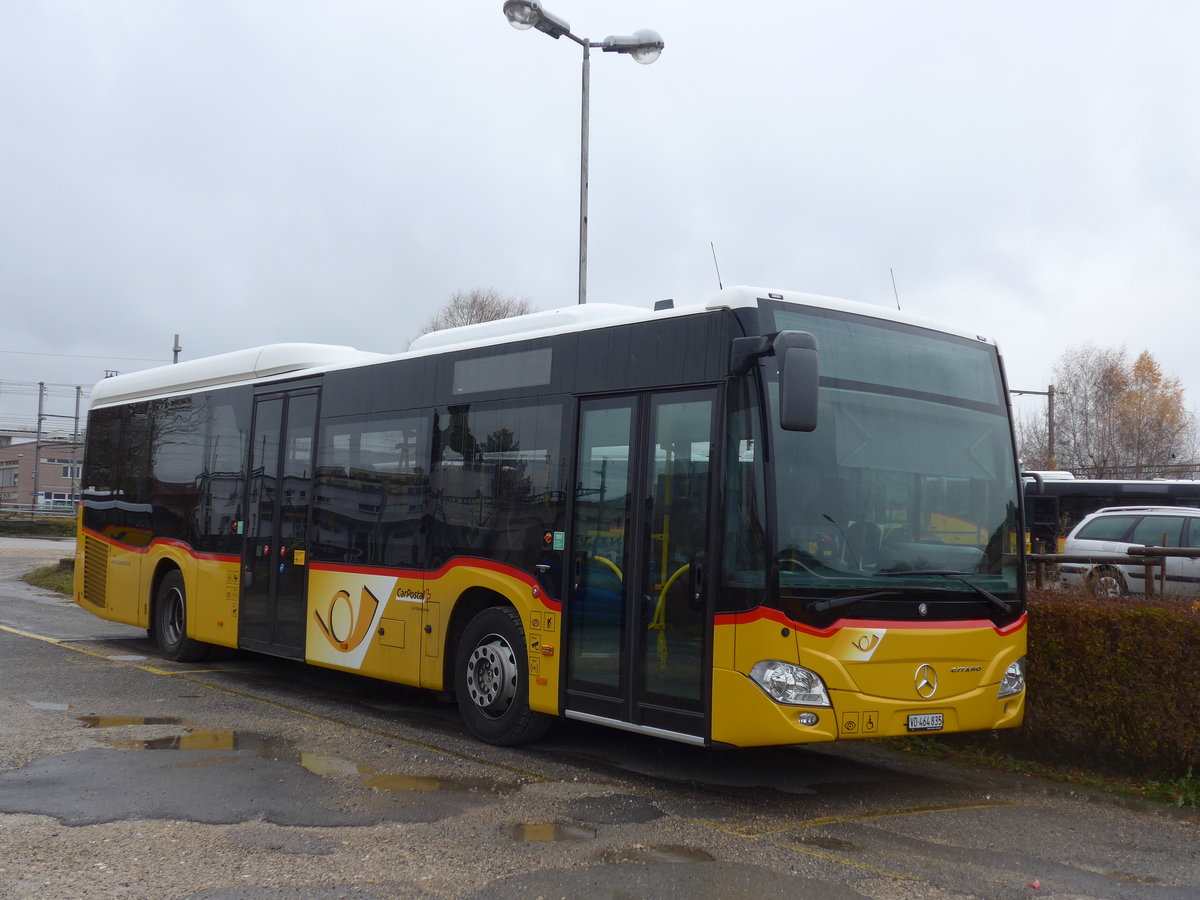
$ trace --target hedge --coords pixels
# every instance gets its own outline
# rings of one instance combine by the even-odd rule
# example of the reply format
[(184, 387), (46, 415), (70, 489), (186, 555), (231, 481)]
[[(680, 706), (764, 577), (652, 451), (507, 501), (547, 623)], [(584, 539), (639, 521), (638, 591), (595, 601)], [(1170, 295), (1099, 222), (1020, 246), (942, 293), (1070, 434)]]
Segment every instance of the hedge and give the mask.
[(1177, 777), (1192, 768), (1200, 772), (1200, 609), (1189, 601), (1106, 600), (1058, 592), (1030, 591), (1026, 715), (1022, 729), (997, 734), (1005, 748), (1026, 758), (1103, 767), (1146, 776)]
[(74, 537), (76, 528), (76, 524), (74, 518), (34, 518), (4, 515), (0, 517), (0, 536), (51, 537)]

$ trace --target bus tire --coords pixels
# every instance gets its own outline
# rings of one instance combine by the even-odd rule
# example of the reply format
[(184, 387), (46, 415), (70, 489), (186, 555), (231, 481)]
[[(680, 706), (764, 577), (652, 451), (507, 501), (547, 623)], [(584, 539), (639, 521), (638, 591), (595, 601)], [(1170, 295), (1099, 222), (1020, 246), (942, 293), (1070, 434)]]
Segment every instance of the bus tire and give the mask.
[(455, 660), (455, 686), (458, 706), (469, 731), (479, 740), (495, 745), (510, 746), (535, 740), (546, 732), (552, 717), (530, 711), (528, 700), (528, 668), (525, 657), (524, 632), (519, 615), (511, 607), (489, 607), (482, 610), (469, 621), (458, 644)]
[(198, 661), (207, 657), (211, 645), (188, 638), (186, 634), (187, 611), (185, 586), (182, 574), (176, 569), (165, 575), (160, 583), (156, 597), (153, 626), (154, 637), (162, 654), (170, 660), (184, 662)]

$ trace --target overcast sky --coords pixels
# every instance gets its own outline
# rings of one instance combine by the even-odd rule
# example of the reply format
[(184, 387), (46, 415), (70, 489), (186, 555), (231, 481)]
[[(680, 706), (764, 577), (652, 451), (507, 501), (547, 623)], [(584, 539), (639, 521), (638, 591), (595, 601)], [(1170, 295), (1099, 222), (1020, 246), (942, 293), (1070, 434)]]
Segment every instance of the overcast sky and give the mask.
[[(389, 0), (9, 0), (0, 5), (0, 423), (37, 410), (18, 383), (92, 384), (108, 370), (127, 372), (168, 361), (175, 332), (187, 359), (278, 341), (326, 342), (397, 352), (455, 291), (487, 285), (547, 309), (576, 302), (580, 47), (507, 25), (500, 0)], [(1200, 3), (1069, 0), (943, 2), (751, 0), (722, 4), (680, 0), (546, 0), (549, 9), (592, 40), (653, 27), (667, 46), (653, 66), (596, 51), (592, 58), (589, 300), (648, 306), (657, 298), (703, 301), (718, 288), (710, 241), (724, 282), (801, 290), (894, 307), (892, 269), (903, 309), (958, 324), (1000, 341), (1012, 388), (1044, 390), (1058, 356), (1081, 343), (1149, 351), (1186, 386), (1193, 410), (1200, 399)]]

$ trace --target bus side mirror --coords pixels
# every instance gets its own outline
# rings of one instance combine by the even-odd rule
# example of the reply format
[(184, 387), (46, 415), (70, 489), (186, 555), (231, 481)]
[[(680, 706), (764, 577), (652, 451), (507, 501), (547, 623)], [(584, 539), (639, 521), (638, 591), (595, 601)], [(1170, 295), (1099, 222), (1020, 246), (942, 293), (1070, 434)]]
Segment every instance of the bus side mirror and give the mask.
[(789, 431), (810, 432), (817, 427), (819, 367), (819, 356), (816, 339), (811, 333), (797, 331), (782, 331), (774, 338), (773, 349), (778, 363), (779, 379), (779, 421), (782, 428)]

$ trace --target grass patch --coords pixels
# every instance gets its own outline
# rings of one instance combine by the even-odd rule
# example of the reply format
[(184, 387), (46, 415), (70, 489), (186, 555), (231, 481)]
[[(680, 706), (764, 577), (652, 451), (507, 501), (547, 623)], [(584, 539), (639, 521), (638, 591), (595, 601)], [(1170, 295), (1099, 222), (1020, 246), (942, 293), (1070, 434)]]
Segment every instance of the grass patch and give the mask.
[(22, 576), (22, 580), (31, 585), (56, 592), (69, 597), (73, 596), (73, 581), (74, 577), (73, 560), (61, 562), (57, 565), (39, 568)]
[(1186, 774), (1174, 779), (1158, 780), (1022, 759), (1011, 754), (968, 743), (959, 744), (931, 737), (889, 739), (887, 743), (895, 750), (916, 756), (949, 762), (969, 767), (1044, 779), (1121, 796), (1131, 797), (1165, 804), (1179, 808), (1200, 809), (1200, 777), (1189, 768)]
[(1185, 775), (1171, 781), (1163, 782), (1148, 782), (1147, 787), (1149, 799), (1169, 804), (1178, 808), (1188, 808), (1195, 809), (1200, 808), (1200, 776), (1194, 775), (1190, 767)]

